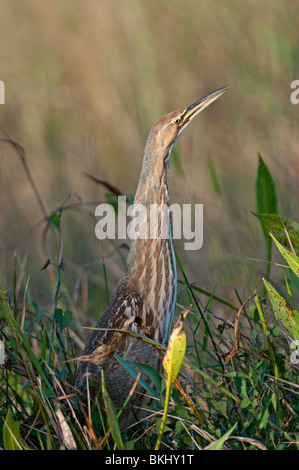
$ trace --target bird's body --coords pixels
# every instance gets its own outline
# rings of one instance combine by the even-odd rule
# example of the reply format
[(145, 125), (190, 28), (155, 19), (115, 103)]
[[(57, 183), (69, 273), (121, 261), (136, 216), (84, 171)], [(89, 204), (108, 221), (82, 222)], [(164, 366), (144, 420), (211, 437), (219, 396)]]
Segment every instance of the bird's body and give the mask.
[[(128, 273), (119, 283), (110, 305), (95, 327), (89, 339), (79, 364), (76, 385), (86, 390), (88, 378), (92, 378), (92, 395), (99, 387), (102, 368), (108, 393), (117, 409), (122, 406), (134, 383), (135, 379), (114, 356), (115, 352), (132, 366), (130, 361), (148, 364), (156, 370), (160, 369), (160, 361), (156, 347), (128, 334), (112, 331), (113, 329), (126, 330), (140, 334), (145, 331), (147, 335), (159, 343), (166, 345), (169, 337), (176, 299), (176, 264), (172, 238), (171, 223), (169, 211), (168, 174), (170, 156), (173, 145), (182, 131), (197, 114), (216, 99), (225, 91), (225, 87), (187, 107), (168, 114), (157, 121), (152, 128), (146, 144), (142, 168), (133, 206), (141, 205), (146, 208), (147, 216), (139, 220), (139, 232), (147, 235), (132, 240), (128, 261)], [(146, 404), (145, 390), (139, 385), (130, 401), (136, 407)], [(151, 207), (156, 207), (155, 234), (149, 233), (149, 218)]]

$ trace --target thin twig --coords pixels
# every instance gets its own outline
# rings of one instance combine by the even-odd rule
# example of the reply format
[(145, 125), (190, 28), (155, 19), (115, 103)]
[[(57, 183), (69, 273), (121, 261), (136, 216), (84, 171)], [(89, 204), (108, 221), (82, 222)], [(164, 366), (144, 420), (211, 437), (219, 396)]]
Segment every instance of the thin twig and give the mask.
[(28, 180), (33, 190), (44, 217), (47, 218), (47, 212), (39, 192), (30, 171), (27, 163), (25, 151), (21, 145), (11, 139), (8, 134), (4, 129), (4, 128), (0, 126), (0, 130), (6, 135), (6, 138), (1, 138), (0, 141), (1, 142), (7, 143), (13, 146), (19, 156)]

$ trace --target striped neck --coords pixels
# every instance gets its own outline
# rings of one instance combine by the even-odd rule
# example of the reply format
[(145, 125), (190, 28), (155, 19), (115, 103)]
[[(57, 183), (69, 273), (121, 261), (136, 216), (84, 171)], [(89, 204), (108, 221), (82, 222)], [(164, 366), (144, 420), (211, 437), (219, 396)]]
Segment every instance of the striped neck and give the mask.
[(165, 343), (168, 338), (172, 321), (176, 296), (176, 266), (173, 245), (169, 206), (169, 198), (167, 184), (168, 168), (166, 168), (160, 180), (161, 184), (160, 189), (144, 188), (149, 193), (138, 198), (138, 193), (142, 188), (138, 187), (137, 195), (137, 205), (141, 199), (146, 201), (146, 217), (139, 218), (139, 233), (147, 234), (147, 238), (135, 238), (132, 242), (128, 260), (129, 264), (128, 276), (138, 294), (144, 299), (142, 318), (151, 335), (159, 342)]

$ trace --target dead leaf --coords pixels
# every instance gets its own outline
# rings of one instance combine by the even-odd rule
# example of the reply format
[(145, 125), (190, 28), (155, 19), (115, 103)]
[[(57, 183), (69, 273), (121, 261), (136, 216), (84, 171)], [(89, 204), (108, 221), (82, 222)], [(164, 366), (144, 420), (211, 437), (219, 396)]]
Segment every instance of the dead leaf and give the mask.
[(56, 414), (59, 422), (62, 434), (63, 440), (63, 442), (65, 446), (68, 450), (77, 450), (77, 446), (73, 436), (70, 428), (60, 408), (56, 411)]
[(125, 321), (123, 328), (122, 327), (123, 332), (115, 332), (109, 344), (103, 344), (96, 349), (90, 354), (81, 356), (70, 360), (68, 362), (78, 361), (83, 362), (89, 362), (96, 365), (103, 365), (114, 353), (116, 349), (124, 339), (126, 332), (131, 324), (136, 320), (134, 316), (129, 319)]
[(229, 363), (232, 359), (238, 352), (239, 348), (239, 318), (242, 311), (245, 306), (256, 294), (254, 293), (250, 295), (250, 296), (243, 304), (240, 308), (236, 316), (234, 324), (234, 343), (232, 348), (229, 352), (224, 355), (222, 355), (222, 357), (225, 363)]

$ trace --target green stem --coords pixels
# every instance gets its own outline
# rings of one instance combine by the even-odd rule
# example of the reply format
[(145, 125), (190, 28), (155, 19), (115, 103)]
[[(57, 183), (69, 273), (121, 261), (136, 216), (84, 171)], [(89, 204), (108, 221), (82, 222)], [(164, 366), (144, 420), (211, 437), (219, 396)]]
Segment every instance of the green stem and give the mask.
[(171, 383), (168, 382), (166, 388), (165, 400), (164, 409), (163, 415), (160, 428), (158, 437), (157, 442), (155, 448), (155, 450), (159, 450), (161, 443), (167, 417), (168, 410), (169, 406), (170, 396), (171, 387)]

